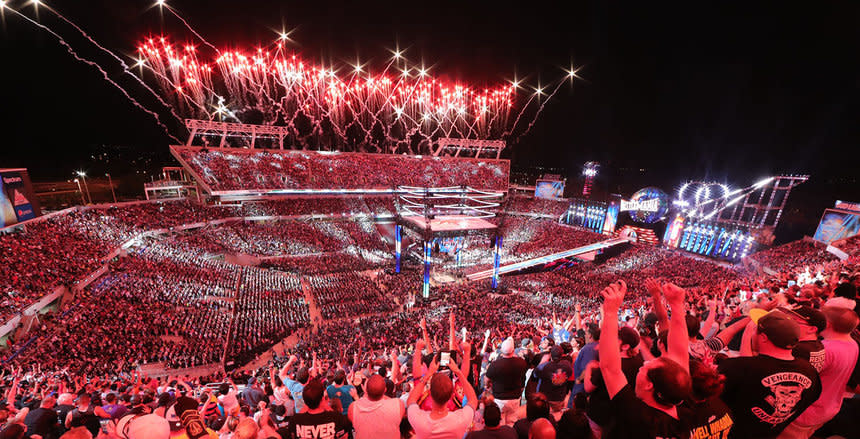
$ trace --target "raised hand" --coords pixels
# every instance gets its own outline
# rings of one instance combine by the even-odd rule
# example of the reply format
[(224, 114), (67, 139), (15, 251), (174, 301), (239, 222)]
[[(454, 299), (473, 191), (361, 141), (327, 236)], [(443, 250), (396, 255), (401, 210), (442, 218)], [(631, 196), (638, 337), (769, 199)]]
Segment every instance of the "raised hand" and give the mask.
[[(435, 356), (434, 357), (428, 369), (427, 376), (431, 377), (438, 371), (439, 367), (438, 361)], [(455, 362), (451, 361), (450, 363), (449, 361), (449, 367), (451, 366), (455, 366)]]
[(644, 284), (648, 293), (652, 296), (658, 295), (662, 293), (662, 288), (660, 284), (656, 279), (652, 278), (647, 278)]
[(684, 289), (675, 285), (671, 283), (667, 283), (663, 285), (662, 291), (667, 301), (670, 305), (673, 304), (683, 303), (685, 299), (685, 295), (686, 293)]
[(620, 280), (611, 284), (602, 290), (601, 294), (604, 300), (604, 308), (615, 311), (619, 309), (622, 303), (627, 290), (626, 283), (622, 280)]

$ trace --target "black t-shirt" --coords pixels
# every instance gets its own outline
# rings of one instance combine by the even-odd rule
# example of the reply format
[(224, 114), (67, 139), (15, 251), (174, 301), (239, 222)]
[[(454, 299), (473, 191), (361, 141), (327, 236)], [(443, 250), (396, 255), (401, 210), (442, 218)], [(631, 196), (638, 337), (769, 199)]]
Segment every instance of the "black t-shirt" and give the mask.
[(685, 420), (689, 427), (691, 439), (725, 439), (728, 435), (734, 423), (730, 410), (726, 404), (717, 396), (701, 402), (693, 403), (684, 406), (679, 413)]
[(808, 361), (800, 359), (783, 360), (764, 355), (752, 357), (728, 358), (719, 363), (719, 372), (727, 377), (722, 398), (725, 403), (732, 408), (735, 425), (732, 429), (730, 438), (763, 438), (776, 437), (791, 422), (816, 400), (821, 395), (821, 384), (818, 374)]
[(36, 434), (41, 435), (45, 439), (51, 439), (57, 437), (58, 423), (58, 413), (52, 409), (48, 409), (40, 407), (29, 412), (25, 418), (24, 422), (27, 427), (27, 434), (30, 435)]
[(492, 393), (494, 398), (506, 400), (517, 399), (522, 392), (525, 381), (525, 377), (528, 367), (524, 359), (515, 356), (510, 358), (498, 358), (490, 364), (486, 372), (486, 377), (490, 379), (492, 383)]
[(306, 413), (299, 413), (295, 415), (290, 419), (289, 427), (289, 437), (293, 439), (331, 439), (345, 437), (346, 431), (349, 425), (348, 419), (341, 414), (330, 411), (314, 414)]
[(655, 438), (674, 439), (688, 439), (690, 429), (686, 422), (687, 418), (679, 412), (680, 419), (676, 419), (665, 412), (649, 406), (635, 396), (633, 388), (628, 382), (611, 400), (610, 406), (616, 420), (612, 429), (606, 432), (606, 439), (623, 439), (634, 438), (651, 439)]
[(70, 424), (72, 428), (80, 426), (85, 426), (88, 431), (95, 437), (98, 433), (101, 427), (99, 417), (94, 414), (94, 406), (89, 406), (86, 412), (82, 412), (76, 408), (71, 412), (72, 418)]
[[(597, 388), (589, 396), (589, 403), (586, 410), (587, 416), (594, 422), (603, 427), (608, 426), (611, 420), (610, 410), (610, 399), (605, 385), (602, 380), (602, 375), (599, 369), (592, 370), (592, 384)], [(644, 362), (640, 354), (633, 357), (626, 357), (622, 358), (622, 371), (626, 378), (629, 386), (635, 391), (636, 377)]]
[(466, 439), (519, 439), (516, 432), (511, 426), (501, 426), (495, 429), (486, 429), (469, 433), (466, 435)]
[(806, 360), (814, 367), (816, 371), (820, 373), (825, 361), (825, 349), (823, 343), (818, 340), (812, 340), (810, 341), (801, 341), (793, 348), (792, 353), (794, 357)]
[(546, 395), (548, 401), (563, 401), (570, 388), (570, 379), (573, 375), (573, 370), (569, 361), (563, 359), (559, 361), (551, 361), (540, 365), (534, 372), (540, 380), (537, 391)]

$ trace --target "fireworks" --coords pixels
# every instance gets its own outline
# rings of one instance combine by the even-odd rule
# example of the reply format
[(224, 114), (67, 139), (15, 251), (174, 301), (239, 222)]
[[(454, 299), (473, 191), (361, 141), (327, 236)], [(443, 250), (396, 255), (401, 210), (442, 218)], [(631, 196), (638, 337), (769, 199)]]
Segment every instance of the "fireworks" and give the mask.
[[(153, 93), (171, 116), (283, 126), (291, 133), (285, 141), (292, 147), (415, 153), (425, 152), (437, 138), (485, 139), (502, 140), (515, 143), (531, 129), (546, 104), (565, 82), (576, 77), (576, 71), (572, 69), (556, 83), (527, 87), (517, 80), (492, 87), (483, 87), (439, 79), (424, 65), (411, 64), (401, 49), (393, 50), (390, 60), (376, 72), (357, 61), (354, 65), (322, 65), (302, 58), (285, 47), (291, 40), (289, 32), (280, 32), (270, 47), (247, 50), (220, 50), (206, 40), (176, 11), (161, 0), (153, 5), (177, 18), (203, 45), (180, 44), (166, 37), (148, 38), (139, 45), (136, 56), (128, 63), (93, 39), (81, 28), (41, 1), (31, 0), (30, 4), (43, 7), (71, 26), (86, 39), (121, 65), (125, 74), (133, 74), (142, 89)], [(12, 9), (18, 16), (53, 35), (78, 60), (97, 68), (108, 83), (119, 89), (132, 104), (151, 115), (160, 126), (170, 134), (158, 115), (133, 98), (129, 91), (111, 79), (103, 68), (92, 60), (82, 58), (56, 32)], [(155, 80), (161, 91), (160, 96), (143, 81)], [(9, 8), (6, 0), (0, 0), (0, 12)]]
[[(164, 92), (181, 112), (194, 118), (231, 120), (245, 122), (250, 117), (261, 119), (263, 124), (275, 124), (289, 127), (293, 143), (303, 146), (325, 143), (333, 143), (363, 149), (413, 150), (413, 146), (441, 137), (484, 139), (498, 139), (510, 136), (515, 128), (510, 116), (518, 100), (516, 83), (510, 83), (490, 88), (479, 88), (460, 83), (447, 82), (433, 77), (424, 66), (410, 65), (398, 49), (380, 73), (370, 73), (366, 67), (358, 63), (352, 66), (332, 66), (316, 65), (288, 52), (282, 44), (286, 34), (282, 34), (280, 40), (272, 48), (247, 51), (235, 50), (218, 51), (212, 60), (203, 59), (195, 45), (178, 44), (164, 37), (146, 39), (139, 47), (137, 65), (150, 69)], [(547, 91), (540, 88), (518, 111), (522, 111)]]

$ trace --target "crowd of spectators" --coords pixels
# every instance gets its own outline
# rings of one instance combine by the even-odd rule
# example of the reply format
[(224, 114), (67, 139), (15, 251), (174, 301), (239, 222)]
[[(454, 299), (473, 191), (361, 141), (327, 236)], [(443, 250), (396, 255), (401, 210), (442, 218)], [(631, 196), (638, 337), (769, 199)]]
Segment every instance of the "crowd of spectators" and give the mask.
[(391, 189), (400, 185), (422, 187), (443, 187), (467, 185), (482, 189), (507, 190), (509, 178), (509, 162), (505, 160), (471, 159), (355, 153), (329, 153), (306, 151), (283, 151), (191, 148), (177, 147), (173, 152), (186, 163), (215, 191), (241, 190), (302, 189), (323, 189), (330, 190), (353, 189)]
[(826, 245), (812, 241), (804, 240), (792, 242), (754, 253), (748, 257), (762, 266), (777, 272), (789, 272), (798, 270), (806, 266), (814, 266), (823, 264), (837, 260), (836, 256), (826, 251)]
[(299, 279), (292, 275), (251, 267), (245, 267), (236, 298), (236, 313), (233, 333), (230, 344), (229, 360), (239, 364), (244, 364), (260, 353), (266, 350), (300, 328), (307, 326), (310, 321), (309, 309)]
[(373, 313), (387, 313), (396, 310), (404, 299), (398, 291), (382, 289), (378, 283), (367, 275), (351, 272), (343, 272), (334, 274), (305, 276), (305, 279), (324, 319), (336, 319)]
[[(6, 411), (0, 410), (4, 436), (25, 425), (39, 436), (46, 427), (57, 438), (67, 419), (56, 413), (52, 397), (80, 398), (69, 428), (89, 415), (111, 418), (105, 407), (155, 411), (150, 423), (125, 418), (129, 428), (105, 427), (119, 437), (140, 428), (144, 437), (165, 437), (144, 429), (163, 424), (175, 430), (218, 431), (222, 437), (302, 437), (307, 425), (366, 437), (388, 431), (423, 438), (433, 429), (456, 437), (512, 427), (509, 437), (596, 437), (808, 437), (814, 432), (849, 432), (838, 424), (858, 406), (841, 394), (858, 389), (857, 344), (849, 335), (857, 323), (856, 306), (860, 267), (834, 259), (819, 246), (800, 241), (759, 254), (755, 261), (779, 273), (765, 275), (651, 246), (637, 245), (597, 263), (585, 262), (551, 271), (502, 278), (507, 291), (492, 291), (485, 285), (462, 283), (434, 287), (429, 299), (416, 298), (422, 271), (406, 266), (402, 273), (364, 272), (361, 264), (337, 265), (345, 256), (386, 250), (373, 222), (296, 222), (302, 231), (286, 232), (272, 224), (238, 223), (208, 230), (208, 239), (182, 234), (146, 238), (110, 266), (110, 271), (57, 313), (39, 318), (35, 342), (6, 361)], [(116, 244), (144, 230), (135, 217), (85, 211), (41, 223), (80, 232), (64, 238), (72, 250), (89, 256), (93, 267)], [(530, 221), (511, 216), (501, 223), (511, 255), (547, 253), (600, 240), (602, 236), (545, 221)], [(230, 376), (249, 384), (240, 394), (222, 375), (195, 379), (172, 377), (160, 382), (133, 374), (138, 364), (163, 361), (170, 368), (220, 362), (226, 352), (228, 364), (239, 366)], [(281, 248), (304, 260), (295, 273), (229, 264), (211, 254), (242, 248), (277, 254)], [(258, 370), (243, 370), (242, 365), (287, 336), (312, 325), (303, 282), (323, 315), (317, 331), (300, 331), (298, 345)], [(198, 207), (181, 208), (189, 217), (167, 214), (156, 224), (168, 228), (195, 220), (225, 218), (245, 211), (223, 205), (219, 213), (193, 213)], [(37, 250), (29, 238), (51, 239), (32, 226), (27, 240), (12, 234), (9, 246), (25, 241), (24, 253)], [(447, 375), (435, 375), (443, 349), (452, 354)], [(328, 253), (329, 260), (296, 255), (312, 248)], [(378, 411), (387, 395), (401, 411)], [(451, 423), (436, 423), (426, 410), (444, 415)], [(155, 215), (155, 207), (140, 207), (138, 216)], [(55, 253), (50, 258), (70, 258), (69, 253)], [(88, 410), (91, 398), (100, 409)]]
[(516, 213), (530, 215), (538, 215), (547, 216), (557, 220), (568, 211), (570, 201), (566, 199), (560, 199), (556, 200), (552, 199), (539, 198), (532, 196), (511, 196), (506, 203), (506, 211)]

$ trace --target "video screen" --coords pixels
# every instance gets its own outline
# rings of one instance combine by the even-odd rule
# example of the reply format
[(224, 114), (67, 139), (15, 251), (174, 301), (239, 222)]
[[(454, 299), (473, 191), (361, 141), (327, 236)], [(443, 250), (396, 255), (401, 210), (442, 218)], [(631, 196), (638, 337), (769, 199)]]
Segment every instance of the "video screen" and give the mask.
[(560, 181), (538, 181), (536, 185), (535, 196), (537, 198), (541, 198), (554, 199), (563, 197), (564, 187), (564, 182)]
[(860, 233), (860, 214), (843, 212), (827, 209), (823, 215), (815, 234), (814, 239), (828, 243), (850, 237)]

